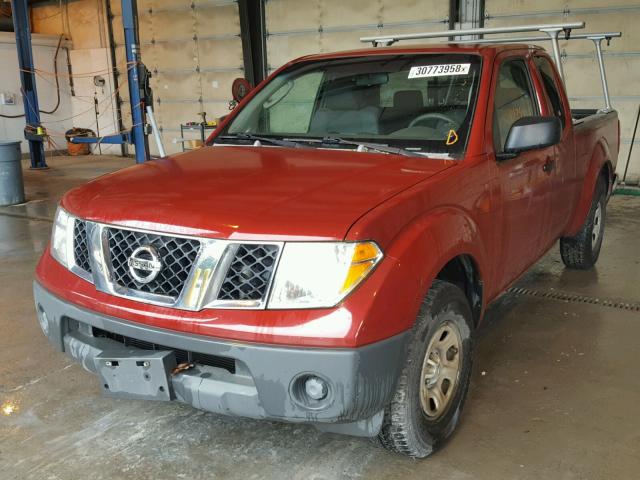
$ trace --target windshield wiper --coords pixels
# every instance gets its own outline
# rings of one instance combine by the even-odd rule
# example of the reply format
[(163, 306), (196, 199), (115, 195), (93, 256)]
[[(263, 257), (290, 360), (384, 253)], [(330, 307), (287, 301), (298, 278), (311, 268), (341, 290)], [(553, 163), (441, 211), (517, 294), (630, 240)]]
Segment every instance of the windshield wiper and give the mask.
[(278, 146), (290, 148), (307, 148), (307, 146), (300, 143), (289, 140), (282, 139), (282, 140), (273, 138), (260, 136), (249, 133), (239, 133), (233, 134), (223, 135), (217, 138), (226, 139), (235, 139), (249, 141), (257, 141), (263, 143), (267, 143)]
[(257, 141), (288, 148), (309, 148), (305, 143), (318, 143), (324, 145), (344, 145), (355, 146), (361, 151), (376, 151), (386, 153), (415, 157), (423, 157), (423, 155), (413, 151), (398, 147), (394, 147), (382, 144), (365, 142), (359, 142), (347, 140), (339, 137), (325, 137), (321, 139), (296, 139), (299, 141), (295, 141), (288, 139), (278, 139), (260, 136), (249, 133), (238, 133), (234, 134), (223, 135), (217, 138), (232, 140), (234, 139), (248, 141)]
[(359, 151), (368, 151), (368, 150), (414, 157), (424, 157), (420, 154), (410, 150), (398, 147), (394, 147), (382, 144), (365, 142), (352, 141), (337, 137), (325, 137), (321, 139), (313, 139), (303, 140), (301, 141), (317, 142), (323, 144), (343, 145), (356, 146)]

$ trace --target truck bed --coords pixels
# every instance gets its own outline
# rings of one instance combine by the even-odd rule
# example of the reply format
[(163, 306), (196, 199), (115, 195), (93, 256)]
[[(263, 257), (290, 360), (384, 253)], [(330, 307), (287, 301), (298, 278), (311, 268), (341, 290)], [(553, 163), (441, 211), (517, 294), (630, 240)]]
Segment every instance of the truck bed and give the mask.
[(604, 111), (599, 109), (571, 109), (571, 113), (574, 126), (577, 131), (581, 131), (587, 129), (601, 129), (604, 123), (613, 127), (617, 128), (617, 124), (618, 112), (615, 110)]
[(593, 109), (583, 109), (581, 110), (571, 110), (573, 118), (575, 141), (576, 167), (576, 178), (581, 179), (585, 177), (592, 158), (597, 149), (597, 144), (603, 141), (609, 150), (610, 159), (615, 170), (618, 155), (619, 141), (618, 112), (614, 110), (605, 111)]
[(597, 109), (571, 109), (571, 114), (574, 121), (578, 121), (590, 116), (595, 115), (600, 111)]

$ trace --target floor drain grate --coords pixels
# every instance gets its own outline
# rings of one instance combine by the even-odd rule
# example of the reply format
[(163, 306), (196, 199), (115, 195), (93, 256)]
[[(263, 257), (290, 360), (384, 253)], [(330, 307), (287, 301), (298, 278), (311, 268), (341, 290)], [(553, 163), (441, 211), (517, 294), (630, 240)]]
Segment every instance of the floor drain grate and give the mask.
[(541, 291), (517, 287), (513, 287), (507, 290), (511, 294), (524, 295), (557, 300), (573, 303), (578, 303), (598, 305), (624, 310), (640, 312), (640, 304), (637, 303), (611, 300), (576, 294), (557, 291)]

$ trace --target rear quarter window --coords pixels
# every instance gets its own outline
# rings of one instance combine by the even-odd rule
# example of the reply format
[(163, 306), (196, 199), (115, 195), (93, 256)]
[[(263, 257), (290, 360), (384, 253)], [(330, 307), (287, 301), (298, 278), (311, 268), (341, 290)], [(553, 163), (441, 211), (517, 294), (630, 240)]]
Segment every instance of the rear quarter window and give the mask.
[(535, 57), (534, 62), (537, 68), (543, 83), (545, 91), (550, 101), (553, 112), (554, 115), (560, 119), (563, 127), (565, 124), (566, 117), (556, 78), (555, 79), (554, 70), (549, 60), (544, 57)]
[(536, 115), (537, 111), (534, 100), (533, 91), (527, 67), (523, 59), (504, 61), (499, 70), (494, 99), (493, 131), (494, 147), (496, 152), (502, 152), (511, 126), (519, 119), (523, 117)]

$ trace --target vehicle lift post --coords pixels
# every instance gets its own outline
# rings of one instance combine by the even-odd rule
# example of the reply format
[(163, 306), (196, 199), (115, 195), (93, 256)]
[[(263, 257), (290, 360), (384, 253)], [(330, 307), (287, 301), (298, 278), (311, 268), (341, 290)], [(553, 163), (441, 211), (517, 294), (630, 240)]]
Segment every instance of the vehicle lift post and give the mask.
[(37, 93), (35, 78), (31, 40), (31, 32), (27, 0), (11, 0), (18, 58), (26, 123), (25, 136), (29, 144), (30, 157), (32, 169), (44, 169), (48, 168), (46, 163), (43, 142), (44, 136), (36, 133), (41, 126)]
[(122, 21), (124, 29), (125, 48), (126, 52), (128, 83), (132, 115), (132, 126), (131, 130), (101, 137), (76, 137), (72, 138), (72, 143), (85, 143), (118, 144), (129, 143), (135, 145), (135, 155), (136, 163), (143, 163), (149, 159), (149, 148), (146, 127), (145, 102), (149, 103), (148, 77), (146, 68), (140, 60), (140, 53), (138, 25), (137, 0), (122, 0)]
[(122, 19), (124, 30), (124, 34), (126, 54), (129, 90), (132, 114), (132, 119), (131, 142), (135, 147), (136, 163), (142, 163), (149, 158), (149, 148), (147, 135), (145, 133), (146, 124), (145, 111), (141, 94), (142, 87), (139, 76), (140, 71), (145, 69), (140, 60), (140, 53), (138, 23), (137, 0), (122, 0)]

